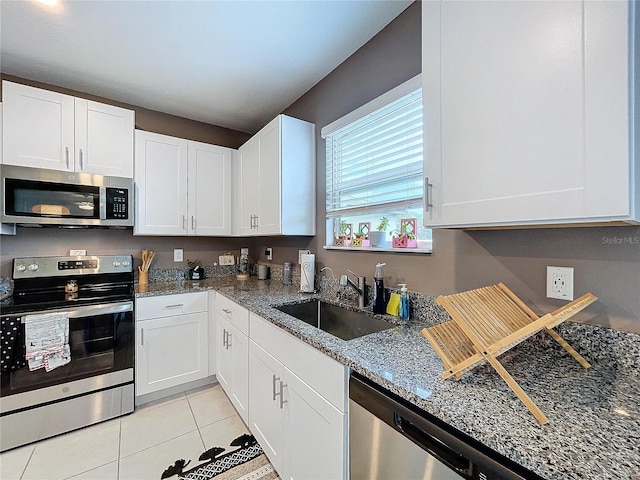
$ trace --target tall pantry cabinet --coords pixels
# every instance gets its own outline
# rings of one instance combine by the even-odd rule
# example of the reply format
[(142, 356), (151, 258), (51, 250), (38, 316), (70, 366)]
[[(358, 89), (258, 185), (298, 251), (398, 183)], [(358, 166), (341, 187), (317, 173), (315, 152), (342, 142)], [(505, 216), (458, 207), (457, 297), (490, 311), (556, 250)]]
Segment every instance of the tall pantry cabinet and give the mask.
[(423, 1), (423, 88), (425, 156), (425, 225), (432, 227), (471, 227), (586, 223), (635, 223), (640, 221), (638, 103), (638, 5), (634, 2), (559, 1), (555, 2), (449, 2)]

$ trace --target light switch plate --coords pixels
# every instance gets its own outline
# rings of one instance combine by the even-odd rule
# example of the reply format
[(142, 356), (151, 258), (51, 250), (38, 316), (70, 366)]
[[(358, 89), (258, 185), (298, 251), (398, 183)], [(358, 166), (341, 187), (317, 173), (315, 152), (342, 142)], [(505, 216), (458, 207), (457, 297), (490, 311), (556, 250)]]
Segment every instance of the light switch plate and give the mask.
[(179, 248), (175, 248), (177, 249), (174, 249), (174, 262), (182, 262), (183, 260), (183, 249)]

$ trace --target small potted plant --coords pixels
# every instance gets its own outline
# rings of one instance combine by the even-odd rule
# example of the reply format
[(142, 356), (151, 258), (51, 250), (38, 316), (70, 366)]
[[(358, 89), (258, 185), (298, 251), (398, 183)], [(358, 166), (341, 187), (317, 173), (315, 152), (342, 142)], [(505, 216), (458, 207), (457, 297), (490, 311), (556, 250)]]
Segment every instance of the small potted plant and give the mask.
[(384, 247), (386, 240), (386, 232), (389, 225), (389, 220), (387, 216), (383, 216), (380, 220), (380, 222), (376, 230), (370, 232), (369, 237), (371, 246), (376, 247)]
[(364, 223), (359, 223), (358, 232), (354, 236), (354, 237), (351, 241), (351, 247), (370, 247), (370, 228), (371, 224), (368, 222)]
[(350, 246), (351, 239), (352, 233), (352, 224), (349, 224), (345, 221), (341, 219), (340, 221), (339, 234), (335, 240), (335, 246)]
[(406, 219), (401, 219), (401, 225), (400, 230), (393, 235), (393, 241), (392, 246), (395, 248), (417, 248), (417, 239), (416, 235), (417, 225), (417, 218), (408, 218)]

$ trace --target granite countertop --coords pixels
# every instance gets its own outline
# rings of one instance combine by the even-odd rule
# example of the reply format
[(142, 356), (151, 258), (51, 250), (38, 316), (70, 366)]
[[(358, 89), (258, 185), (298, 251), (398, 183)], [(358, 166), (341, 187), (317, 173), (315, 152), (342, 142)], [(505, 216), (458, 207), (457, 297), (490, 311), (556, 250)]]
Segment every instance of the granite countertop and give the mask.
[[(354, 370), (499, 453), (547, 479), (640, 479), (640, 397), (638, 393), (640, 386), (640, 336), (566, 321), (558, 329), (560, 334), (593, 365), (586, 371), (544, 332), (537, 334), (500, 357), (501, 363), (551, 421), (542, 427), (494, 370), (487, 365), (479, 366), (458, 380), (440, 378), (444, 366), (431, 346), (420, 334), (421, 328), (439, 323), (448, 318), (445, 312), (427, 297), (411, 303), (416, 317), (407, 322), (386, 316), (397, 324), (394, 328), (348, 341), (343, 341), (275, 309), (273, 305), (306, 301), (316, 296), (299, 292), (296, 286), (283, 286), (280, 281), (237, 280), (229, 275), (196, 282), (182, 281), (137, 286), (137, 297), (210, 290), (214, 289)], [(325, 298), (335, 303), (335, 296)]]

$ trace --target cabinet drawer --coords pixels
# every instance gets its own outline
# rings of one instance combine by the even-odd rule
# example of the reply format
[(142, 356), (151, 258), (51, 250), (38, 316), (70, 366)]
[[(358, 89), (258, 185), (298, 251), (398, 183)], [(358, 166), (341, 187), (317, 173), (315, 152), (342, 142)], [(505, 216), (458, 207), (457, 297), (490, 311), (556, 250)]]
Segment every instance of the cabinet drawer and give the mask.
[(218, 293), (216, 296), (216, 312), (231, 323), (243, 333), (249, 336), (249, 314), (248, 310), (222, 295)]
[(318, 350), (308, 345), (274, 325), (252, 313), (250, 319), (251, 339), (282, 363), (288, 369), (316, 391), (342, 412), (346, 412), (346, 388), (347, 376), (346, 367)]
[(168, 295), (140, 298), (136, 298), (136, 319), (141, 320), (194, 313), (203, 312), (208, 312), (208, 292), (196, 292), (191, 293)]

